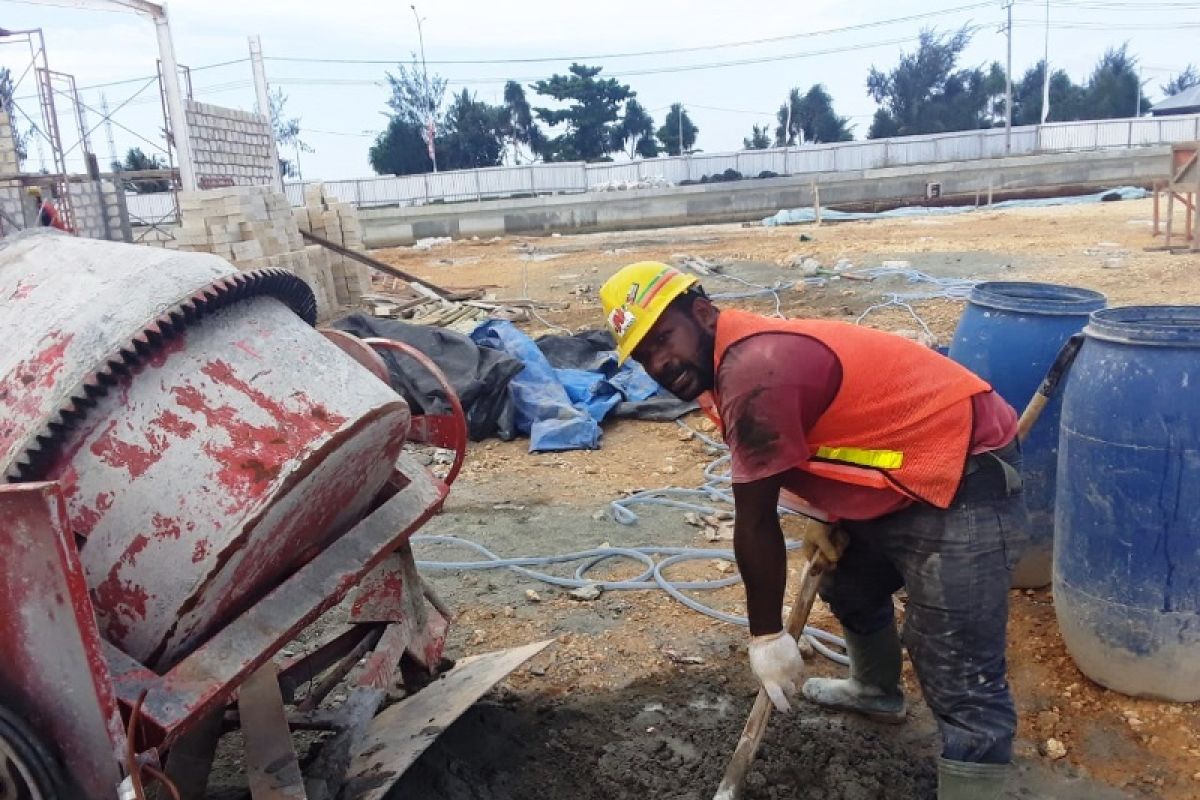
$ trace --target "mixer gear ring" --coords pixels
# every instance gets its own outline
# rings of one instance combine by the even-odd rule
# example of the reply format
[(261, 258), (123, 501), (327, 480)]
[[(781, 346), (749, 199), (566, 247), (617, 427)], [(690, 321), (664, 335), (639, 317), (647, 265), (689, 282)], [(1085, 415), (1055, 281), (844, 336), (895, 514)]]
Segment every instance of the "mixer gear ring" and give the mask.
[(62, 792), (62, 774), (54, 759), (38, 738), (18, 716), (3, 706), (0, 706), (0, 800), (51, 800), (68, 796)]
[(185, 328), (202, 318), (242, 300), (265, 296), (281, 300), (309, 325), (316, 324), (316, 302), (312, 291), (302, 279), (284, 269), (269, 268), (225, 276), (168, 307), (123, 346), (101, 361), (101, 365), (80, 382), (42, 429), (32, 437), (26, 449), (13, 463), (5, 477), (10, 482), (34, 481), (40, 478), (64, 437), (112, 387)]

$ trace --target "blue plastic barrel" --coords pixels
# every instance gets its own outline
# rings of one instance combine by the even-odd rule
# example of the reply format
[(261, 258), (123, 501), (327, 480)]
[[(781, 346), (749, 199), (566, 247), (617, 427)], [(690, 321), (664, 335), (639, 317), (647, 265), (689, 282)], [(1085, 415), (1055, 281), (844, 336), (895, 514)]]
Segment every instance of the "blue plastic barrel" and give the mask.
[(1187, 702), (1200, 700), (1200, 306), (1138, 306), (1098, 311), (1085, 330), (1086, 339), (1065, 386), (1061, 428), (1054, 566), (1054, 603), (1065, 644), (1080, 669), (1092, 679), (1119, 692)]
[[(1085, 326), (1091, 313), (1106, 306), (1103, 294), (1082, 288), (1033, 282), (987, 282), (975, 285), (958, 326), (948, 355), (989, 382), (996, 391), (1020, 413), (1030, 401), (1066, 340)], [(1030, 511), (1031, 543), (1028, 552), (1014, 570), (1013, 585), (1022, 588), (1040, 587), (1050, 584), (1054, 529), (1055, 480), (1061, 398), (1055, 398), (1043, 411), (1023, 447), (1025, 497)]]

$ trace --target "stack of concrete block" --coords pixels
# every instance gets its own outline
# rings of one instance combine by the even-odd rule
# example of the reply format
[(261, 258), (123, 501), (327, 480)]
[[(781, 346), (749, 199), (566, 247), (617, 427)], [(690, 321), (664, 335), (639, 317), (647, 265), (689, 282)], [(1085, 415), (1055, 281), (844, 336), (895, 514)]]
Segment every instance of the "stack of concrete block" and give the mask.
[(225, 188), (179, 193), (181, 224), (175, 235), (174, 247), (181, 250), (212, 253), (222, 257), (244, 270), (278, 267), (294, 272), (310, 286), (317, 300), (318, 318), (329, 319), (338, 305), (344, 305), (333, 289), (334, 283), (330, 266), (319, 248), (306, 247), (285, 196), (274, 192), (267, 186)]
[[(304, 207), (293, 209), (294, 219), (300, 229), (354, 251), (365, 252), (360, 221), (354, 208), (351, 204), (341, 202), (326, 193), (321, 183), (304, 185)], [(364, 294), (370, 291), (370, 270), (364, 265), (349, 258), (327, 251), (329, 258), (333, 287), (337, 301), (344, 305), (360, 305)]]
[(15, 134), (8, 111), (0, 110), (0, 175), (7, 176), (13, 176), (18, 174), (20, 170)]

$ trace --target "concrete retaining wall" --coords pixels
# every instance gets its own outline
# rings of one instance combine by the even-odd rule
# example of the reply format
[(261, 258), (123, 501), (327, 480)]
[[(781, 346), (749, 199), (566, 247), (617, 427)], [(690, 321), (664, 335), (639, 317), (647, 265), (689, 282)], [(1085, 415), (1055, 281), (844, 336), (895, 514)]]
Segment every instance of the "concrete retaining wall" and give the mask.
[(612, 193), (551, 196), (401, 208), (367, 208), (359, 211), (368, 248), (410, 244), (420, 238), (439, 236), (456, 237), (584, 232), (756, 220), (782, 209), (812, 206), (814, 182), (818, 187), (822, 206), (890, 206), (925, 202), (927, 183), (940, 182), (942, 198), (986, 196), (990, 186), (996, 197), (1069, 188), (1092, 189), (1123, 185), (1143, 185), (1167, 175), (1171, 148), (1158, 146), (1126, 150), (1027, 156), (867, 170), (851, 173), (799, 175), (782, 178)]

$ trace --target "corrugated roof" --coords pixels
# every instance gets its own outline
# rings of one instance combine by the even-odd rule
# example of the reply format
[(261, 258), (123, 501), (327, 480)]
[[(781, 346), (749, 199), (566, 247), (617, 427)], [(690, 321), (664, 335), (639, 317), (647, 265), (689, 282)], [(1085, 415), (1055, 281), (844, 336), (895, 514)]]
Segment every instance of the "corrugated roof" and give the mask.
[(1200, 85), (1197, 85), (1169, 97), (1154, 105), (1150, 111), (1155, 114), (1165, 111), (1177, 111), (1189, 108), (1200, 107)]

